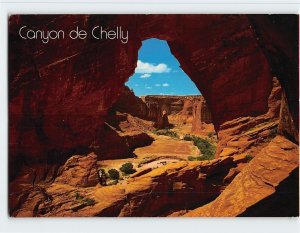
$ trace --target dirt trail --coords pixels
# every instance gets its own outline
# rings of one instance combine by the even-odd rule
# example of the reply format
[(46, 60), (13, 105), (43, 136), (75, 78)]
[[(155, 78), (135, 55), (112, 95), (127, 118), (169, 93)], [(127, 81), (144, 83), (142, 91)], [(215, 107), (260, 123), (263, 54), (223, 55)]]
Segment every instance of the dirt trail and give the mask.
[(141, 170), (147, 168), (154, 168), (159, 167), (167, 163), (176, 162), (184, 160), (187, 160), (189, 156), (198, 156), (200, 152), (198, 148), (192, 144), (193, 142), (167, 136), (161, 135), (157, 135), (150, 132), (147, 132), (150, 136), (154, 138), (154, 142), (149, 146), (137, 148), (134, 152), (136, 156), (135, 158), (131, 158), (114, 160), (109, 160), (99, 161), (98, 164), (101, 167), (107, 169), (114, 168), (118, 169), (121, 165), (127, 162), (131, 162), (137, 170)]
[(180, 159), (187, 159), (188, 156), (194, 156), (199, 155), (199, 149), (193, 145), (194, 144), (190, 141), (186, 141), (162, 135), (150, 135), (156, 140), (150, 145), (145, 147), (137, 148), (134, 152), (138, 157), (139, 158), (143, 158), (151, 156), (151, 157), (170, 156), (174, 156), (179, 158)]

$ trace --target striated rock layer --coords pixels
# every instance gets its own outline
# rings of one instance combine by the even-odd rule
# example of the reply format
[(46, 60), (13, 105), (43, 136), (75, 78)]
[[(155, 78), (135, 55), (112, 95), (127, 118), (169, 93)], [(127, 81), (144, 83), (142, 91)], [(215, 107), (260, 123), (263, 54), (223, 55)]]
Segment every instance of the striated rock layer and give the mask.
[[(217, 197), (225, 186), (223, 179), (230, 168), (235, 166), (234, 158), (222, 158), (213, 161), (193, 162), (184, 162), (172, 163), (153, 170), (147, 170), (139, 175), (134, 175), (123, 184), (104, 187), (97, 186), (92, 188), (82, 188), (56, 182), (47, 187), (43, 188), (44, 196), (41, 192), (40, 186), (33, 187), (18, 208), (12, 215), (17, 216), (117, 216), (165, 216), (175, 211), (185, 208), (189, 209), (208, 202)], [(85, 202), (86, 198), (94, 200), (93, 204), (89, 205)], [(82, 196), (81, 200), (76, 197)]]
[(227, 156), (244, 153), (249, 155), (254, 156), (276, 136), (278, 132), (278, 123), (279, 119), (281, 102), (282, 90), (278, 80), (274, 76), (273, 81), (273, 86), (272, 91), (268, 99), (268, 112), (259, 116), (255, 117), (247, 116), (249, 117), (241, 117), (227, 122), (221, 125), (218, 134), (218, 139), (217, 156)]
[[(203, 128), (203, 124), (208, 124), (212, 123), (211, 113), (203, 96), (171, 96), (151, 95), (141, 97), (144, 102), (150, 107), (148, 108), (160, 109), (158, 110), (167, 114), (169, 119), (173, 122), (184, 124), (187, 123), (192, 123), (192, 132), (197, 133), (201, 132)], [(159, 114), (163, 115), (162, 113)], [(152, 116), (152, 114), (149, 115)]]
[(214, 217), (235, 216), (298, 216), (299, 212), (299, 195), (298, 197), (299, 184), (298, 180), (299, 172), (298, 168), (299, 164), (299, 153), (298, 146), (281, 136), (277, 136), (267, 147), (263, 149), (233, 181), (222, 193), (216, 200), (204, 206), (191, 211), (184, 215), (185, 217), (198, 216)]
[(193, 111), (192, 132), (197, 133), (201, 132), (202, 131), (205, 124), (209, 124), (213, 122), (212, 121), (211, 113), (208, 108), (207, 104), (204, 98), (202, 97), (193, 102)]

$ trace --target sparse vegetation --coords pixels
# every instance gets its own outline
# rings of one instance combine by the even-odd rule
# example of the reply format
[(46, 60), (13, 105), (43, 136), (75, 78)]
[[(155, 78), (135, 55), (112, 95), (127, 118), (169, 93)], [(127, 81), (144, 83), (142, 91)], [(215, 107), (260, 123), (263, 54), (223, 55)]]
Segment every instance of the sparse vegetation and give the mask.
[(246, 161), (249, 162), (255, 157), (251, 156), (253, 155), (247, 154), (245, 156)]
[(198, 155), (198, 157), (190, 156), (188, 156), (188, 160), (191, 161), (199, 161), (200, 160)]
[(76, 201), (80, 203), (85, 205), (86, 206), (91, 206), (95, 204), (97, 202), (94, 199), (90, 198), (83, 198), (85, 197), (78, 192), (76, 192), (74, 196)]
[(188, 134), (184, 136), (183, 139), (184, 140), (189, 141), (193, 141), (193, 137), (195, 137), (190, 135), (190, 134)]
[(128, 163), (123, 164), (120, 168), (120, 172), (121, 171), (126, 175), (132, 174), (136, 172), (135, 168), (134, 170), (133, 168), (133, 164), (128, 162)]
[(168, 129), (163, 129), (159, 130), (153, 130), (152, 132), (155, 134), (159, 135), (163, 135), (168, 136), (174, 138), (179, 138), (178, 134), (175, 132)]
[(202, 155), (200, 156), (189, 156), (188, 159), (190, 161), (199, 161), (210, 160), (214, 159), (214, 156), (208, 155)]
[(110, 169), (108, 172), (110, 179), (117, 180), (120, 178), (120, 174), (118, 170), (114, 169)]
[(104, 176), (107, 177), (108, 175), (106, 171), (104, 171), (106, 170), (102, 168), (98, 170), (101, 171)]
[(87, 206), (91, 206), (95, 204), (96, 203), (94, 199), (88, 198), (86, 198), (83, 200)]
[(214, 157), (216, 150), (216, 146), (209, 141), (208, 139), (204, 138), (202, 138), (191, 135), (187, 134), (189, 135), (185, 135), (183, 139), (187, 141), (193, 141), (194, 145), (198, 147), (201, 152), (201, 156), (197, 157), (193, 157), (193, 161), (198, 160), (210, 160), (214, 159)]
[(209, 132), (208, 135), (209, 138), (212, 138), (215, 134), (215, 132)]
[(76, 192), (74, 196), (76, 200), (80, 200), (84, 198), (80, 193)]

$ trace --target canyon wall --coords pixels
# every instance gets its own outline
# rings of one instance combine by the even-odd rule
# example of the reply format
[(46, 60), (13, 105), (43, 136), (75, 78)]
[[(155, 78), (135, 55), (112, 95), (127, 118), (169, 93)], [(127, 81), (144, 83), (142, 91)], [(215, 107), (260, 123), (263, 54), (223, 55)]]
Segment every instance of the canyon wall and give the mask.
[(278, 15), (250, 15), (248, 16), (258, 40), (258, 43), (265, 55), (272, 69), (272, 73), (278, 78), (283, 89), (281, 113), (279, 128), (279, 132), (287, 137), (294, 142), (299, 143), (299, 104), (298, 100), (299, 94), (299, 76), (298, 78), (299, 70), (299, 15)]
[(154, 109), (158, 109), (162, 112), (164, 111), (168, 116), (171, 122), (181, 124), (190, 123), (194, 124), (196, 130), (196, 125), (201, 125), (201, 121), (205, 121), (207, 123), (212, 123), (211, 116), (203, 96), (171, 96), (151, 95), (141, 97), (147, 105), (151, 110), (155, 105)]
[(194, 102), (193, 107), (193, 115), (192, 128), (192, 132), (197, 133), (201, 132), (204, 124), (208, 124), (212, 123), (212, 119), (211, 114), (209, 110), (206, 102), (204, 98), (202, 97), (203, 98), (199, 98), (198, 100)]
[(201, 96), (177, 96), (165, 95), (167, 96), (161, 95), (146, 95), (148, 96), (143, 96), (141, 97), (146, 104), (149, 105), (152, 103), (156, 103), (159, 107), (169, 115), (173, 115), (181, 113), (183, 110), (187, 115), (191, 115), (192, 111), (191, 107), (192, 103), (194, 100), (199, 98)]
[[(131, 90), (126, 86), (124, 86), (121, 91), (121, 93), (117, 100), (113, 105), (111, 108), (111, 111), (117, 111), (123, 113), (127, 113), (140, 118), (143, 119), (151, 119), (152, 112), (150, 114), (150, 109), (144, 101), (140, 98), (136, 96), (135, 95), (133, 91)], [(156, 117), (152, 118), (155, 119), (158, 114), (158, 112), (151, 108), (152, 111), (156, 111), (152, 114)]]

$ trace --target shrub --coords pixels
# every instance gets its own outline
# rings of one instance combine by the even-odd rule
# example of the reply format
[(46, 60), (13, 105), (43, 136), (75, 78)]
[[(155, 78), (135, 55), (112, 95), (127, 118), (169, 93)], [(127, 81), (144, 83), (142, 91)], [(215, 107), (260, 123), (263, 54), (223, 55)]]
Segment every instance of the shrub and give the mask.
[(209, 138), (213, 137), (215, 134), (214, 132), (209, 132), (208, 135)]
[(201, 156), (193, 158), (198, 158), (193, 160), (210, 160), (214, 159), (214, 157), (216, 150), (216, 146), (213, 144), (207, 139), (199, 138), (201, 137), (192, 136), (188, 134), (189, 135), (185, 135), (183, 139), (187, 141), (193, 141), (194, 145), (198, 147), (201, 152)]
[(157, 130), (151, 131), (154, 133), (158, 135), (163, 135), (175, 138), (179, 138), (178, 134), (175, 132), (168, 129), (163, 129), (161, 130)]
[(189, 141), (193, 141), (193, 137), (190, 135), (188, 134), (184, 136), (183, 139), (184, 140)]
[(196, 161), (197, 159), (197, 157), (192, 156), (188, 156), (188, 160), (191, 161)]
[(214, 156), (208, 155), (202, 155), (198, 156), (194, 156), (196, 157), (192, 156), (189, 156), (188, 159), (190, 161), (199, 161), (210, 160), (214, 159)]
[(128, 163), (123, 164), (120, 168), (120, 172), (121, 170), (125, 175), (126, 173), (126, 175), (135, 173), (136, 171), (137, 170), (133, 169), (133, 164), (128, 162)]
[(75, 196), (74, 194), (75, 199), (77, 202), (78, 203), (85, 204), (86, 206), (90, 206), (95, 204), (96, 203), (94, 199), (88, 198), (83, 198), (85, 197), (80, 194), (81, 193), (75, 192)]
[(98, 170), (101, 171), (103, 175), (103, 176), (107, 177), (108, 175), (105, 170), (106, 169), (101, 168), (101, 169)]
[(247, 154), (245, 156), (246, 161), (249, 162), (255, 157), (251, 156), (253, 155)]
[(205, 154), (204, 154), (198, 157), (198, 159), (199, 161), (210, 160), (214, 159), (214, 154), (209, 154), (211, 155)]
[(189, 156), (188, 159), (190, 161), (201, 161), (201, 156)]
[(88, 198), (86, 198), (83, 200), (86, 205), (89, 206), (94, 205), (96, 203), (94, 199)]
[(76, 192), (74, 196), (76, 200), (80, 200), (84, 198), (83, 197), (80, 193)]
[(202, 155), (214, 157), (216, 150), (216, 146), (211, 143), (206, 139), (204, 139), (197, 137), (194, 141), (194, 145), (198, 147), (200, 150), (202, 154)]
[(115, 169), (110, 169), (108, 172), (110, 178), (114, 180), (118, 180), (120, 177), (119, 171), (118, 171)]

